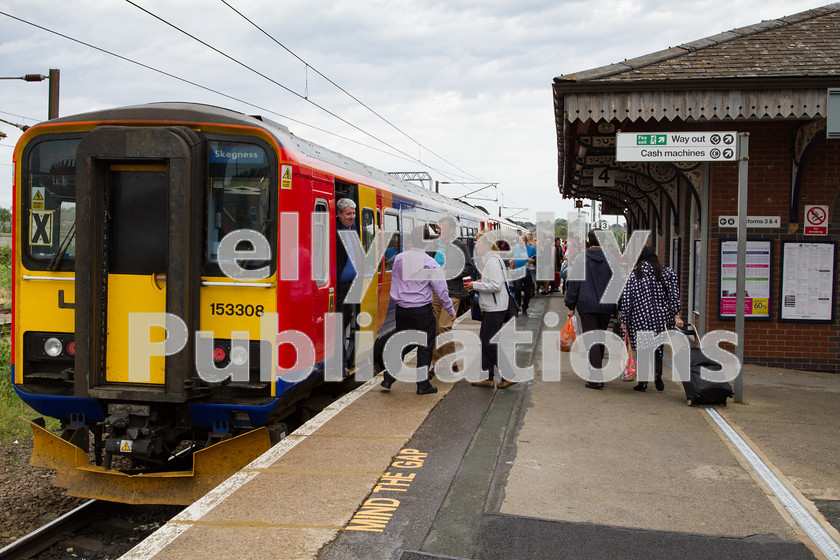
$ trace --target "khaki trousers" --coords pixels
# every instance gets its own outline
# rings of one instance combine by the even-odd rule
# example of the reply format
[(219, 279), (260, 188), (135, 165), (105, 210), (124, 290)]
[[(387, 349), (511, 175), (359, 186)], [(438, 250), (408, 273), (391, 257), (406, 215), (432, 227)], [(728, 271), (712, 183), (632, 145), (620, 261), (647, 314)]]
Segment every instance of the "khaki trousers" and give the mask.
[[(450, 331), (454, 323), (454, 318), (450, 316), (443, 308), (441, 303), (436, 294), (433, 294), (433, 299), (432, 304), (436, 321), (436, 336), (439, 337), (442, 333)], [(435, 348), (433, 356), (433, 364), (441, 357), (456, 351), (456, 343), (450, 342), (439, 348)], [(461, 298), (454, 298), (452, 301), (456, 316), (456, 318)]]

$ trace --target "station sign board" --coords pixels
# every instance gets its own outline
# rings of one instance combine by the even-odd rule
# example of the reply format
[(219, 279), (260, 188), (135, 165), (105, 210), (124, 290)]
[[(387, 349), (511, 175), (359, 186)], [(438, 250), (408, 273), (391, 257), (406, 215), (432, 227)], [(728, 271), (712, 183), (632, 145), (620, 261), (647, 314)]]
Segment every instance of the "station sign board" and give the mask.
[[(746, 221), (746, 227), (751, 228), (777, 228), (781, 227), (781, 223), (780, 216), (747, 216)], [(721, 215), (718, 219), (718, 224), (720, 228), (729, 227), (734, 228), (738, 226), (738, 216), (725, 216)]]
[(632, 133), (616, 132), (616, 161), (671, 161), (737, 161), (737, 133), (733, 131), (691, 131), (681, 132)]

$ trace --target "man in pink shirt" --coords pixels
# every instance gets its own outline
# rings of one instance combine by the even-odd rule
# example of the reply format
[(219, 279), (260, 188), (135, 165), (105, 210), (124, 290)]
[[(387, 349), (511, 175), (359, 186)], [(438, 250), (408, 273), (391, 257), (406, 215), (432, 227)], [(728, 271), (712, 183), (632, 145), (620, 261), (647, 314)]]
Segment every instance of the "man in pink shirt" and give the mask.
[[(427, 344), (417, 346), (417, 369), (425, 368), (424, 374), (428, 374), (428, 369), (431, 364), (435, 342), (436, 322), (432, 304), (432, 294), (436, 294), (446, 312), (454, 319), (455, 313), (454, 307), (449, 295), (444, 273), (436, 261), (423, 250), (425, 243), (423, 236), (425, 226), (418, 226), (411, 232), (410, 239), (411, 248), (397, 255), (394, 260), (392, 271), (390, 295), (396, 306), (396, 324), (395, 333), (407, 330), (418, 330), (425, 333)], [(423, 380), (417, 382), (417, 395), (436, 393), (438, 389), (424, 376)], [(386, 370), (380, 386), (389, 390), (396, 378)]]

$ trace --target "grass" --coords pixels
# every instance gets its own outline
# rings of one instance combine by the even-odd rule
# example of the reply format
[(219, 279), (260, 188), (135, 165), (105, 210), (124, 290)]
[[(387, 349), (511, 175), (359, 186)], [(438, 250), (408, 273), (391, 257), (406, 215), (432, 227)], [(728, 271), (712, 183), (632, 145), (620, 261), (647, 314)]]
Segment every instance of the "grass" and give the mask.
[[(0, 341), (0, 449), (5, 448), (16, 440), (20, 442), (30, 442), (32, 438), (30, 425), (19, 417), (33, 418), (39, 414), (21, 401), (14, 390), (11, 380), (10, 355), (10, 339), (3, 337)], [(10, 249), (6, 247), (0, 247), (0, 305), (8, 305), (10, 301), (11, 279), (11, 268)], [(58, 420), (47, 418), (47, 428), (54, 432), (59, 428)]]
[(10, 247), (0, 247), (0, 305), (9, 305), (11, 302), (11, 251)]
[[(12, 386), (10, 368), (10, 341), (3, 338), (0, 342), (0, 450), (5, 449), (15, 441), (22, 443), (31, 443), (32, 438), (31, 427), (21, 417), (32, 419), (40, 415), (21, 400), (17, 395)], [(60, 429), (60, 422), (56, 419), (46, 417), (46, 427), (56, 434)]]
[(22, 442), (27, 442), (31, 440), (31, 430), (28, 424), (20, 418), (20, 416), (33, 417), (34, 411), (19, 399), (12, 386), (10, 370), (10, 342), (7, 338), (0, 341), (0, 448), (4, 448), (16, 440)]

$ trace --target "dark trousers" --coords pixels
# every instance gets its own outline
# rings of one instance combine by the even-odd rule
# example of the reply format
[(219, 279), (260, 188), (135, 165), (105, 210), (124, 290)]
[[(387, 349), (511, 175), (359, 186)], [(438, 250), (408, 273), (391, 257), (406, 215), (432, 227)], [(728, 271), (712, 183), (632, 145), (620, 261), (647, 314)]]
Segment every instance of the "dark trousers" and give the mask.
[[(591, 331), (605, 331), (608, 327), (611, 315), (607, 313), (579, 313), (581, 325), (581, 330), (583, 333)], [(605, 348), (604, 344), (593, 344), (590, 349), (589, 354), (589, 362), (591, 368), (599, 369), (602, 367)], [(592, 372), (590, 372), (590, 381), (599, 381), (599, 379), (593, 379)]]
[(516, 296), (516, 300), (520, 308), (523, 312), (527, 310), (534, 290), (534, 281), (530, 274), (526, 271), (524, 277), (514, 282), (512, 286), (514, 292)]
[(506, 311), (499, 311), (495, 312), (483, 312), (482, 317), (479, 335), (482, 347), (482, 356), (481, 365), (482, 371), (486, 371), (490, 380), (494, 379), (494, 369), (497, 369), (499, 365), (498, 352), (498, 345), (490, 342), (493, 337), (503, 327)]
[[(657, 379), (662, 377), (663, 373), (663, 360), (664, 350), (662, 346), (659, 347), (654, 350), (654, 378)], [(637, 377), (641, 377), (641, 372), (637, 370)], [(637, 359), (637, 369), (638, 367), (638, 356)]]
[[(417, 346), (417, 368), (431, 365), (435, 343), (436, 329), (436, 322), (432, 304), (428, 304), (420, 307), (409, 308), (397, 305), (395, 315), (395, 333), (407, 330), (418, 330), (426, 333), (427, 345)], [(386, 370), (383, 377), (387, 380), (393, 381), (397, 379)], [(418, 384), (428, 383), (428, 380), (418, 381)]]
[(355, 339), (354, 335), (356, 328), (355, 318), (358, 314), (359, 305), (355, 304), (345, 304), (344, 302), (348, 294), (352, 282), (338, 282), (336, 285), (336, 312), (342, 313), (342, 350), (343, 362), (347, 367), (351, 367), (354, 361), (355, 347)]

